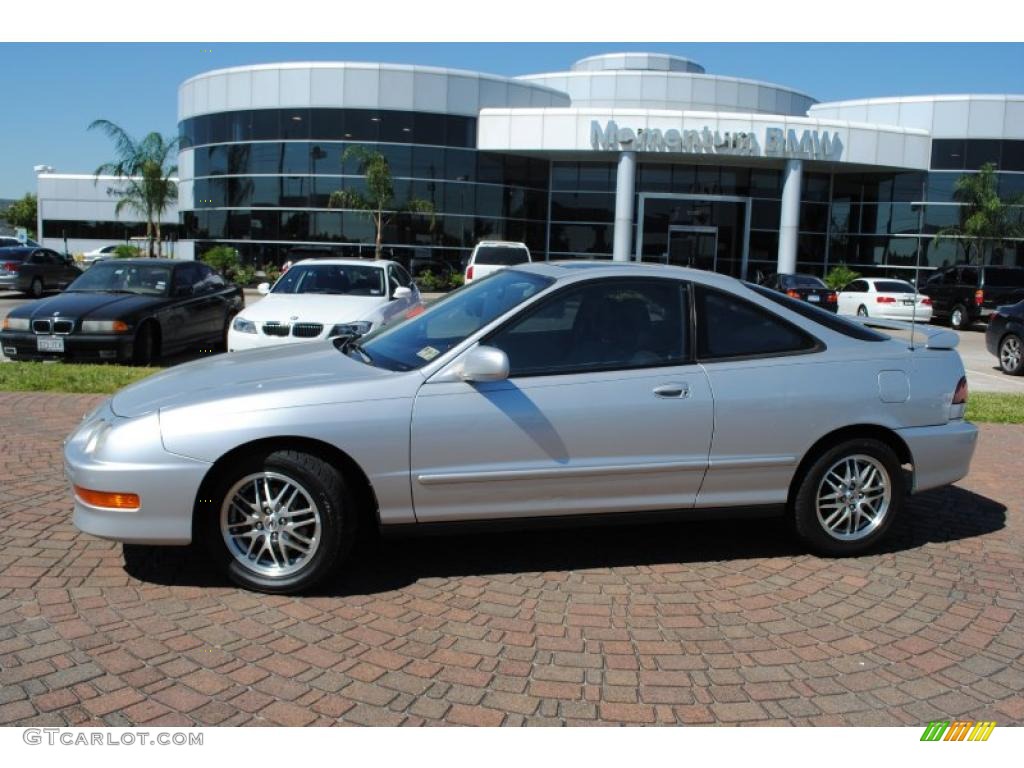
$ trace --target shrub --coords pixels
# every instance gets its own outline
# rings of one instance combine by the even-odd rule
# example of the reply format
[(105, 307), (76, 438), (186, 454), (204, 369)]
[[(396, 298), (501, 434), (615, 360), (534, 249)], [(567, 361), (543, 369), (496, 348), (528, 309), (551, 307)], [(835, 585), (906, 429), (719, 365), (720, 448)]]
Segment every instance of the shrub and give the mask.
[(432, 271), (428, 269), (419, 274), (416, 281), (420, 289), (425, 292), (436, 292), (440, 289), (442, 282), (439, 278), (434, 275)]
[(125, 244), (121, 244), (116, 247), (114, 251), (114, 257), (119, 259), (124, 258), (137, 258), (142, 256), (142, 252), (138, 247)]
[(255, 281), (256, 269), (251, 266), (242, 264), (237, 250), (228, 246), (216, 246), (203, 254), (200, 259), (220, 272), (228, 280), (243, 288), (250, 285)]
[(829, 288), (835, 291), (842, 290), (850, 283), (859, 278), (861, 274), (851, 269), (844, 263), (840, 263), (831, 269), (826, 276), (824, 281)]

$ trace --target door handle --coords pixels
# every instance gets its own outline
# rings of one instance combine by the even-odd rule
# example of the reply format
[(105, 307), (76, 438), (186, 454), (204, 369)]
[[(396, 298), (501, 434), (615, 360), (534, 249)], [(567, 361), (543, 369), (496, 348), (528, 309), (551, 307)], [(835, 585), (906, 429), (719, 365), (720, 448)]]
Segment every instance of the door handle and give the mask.
[(655, 388), (653, 392), (656, 397), (671, 399), (681, 399), (689, 397), (689, 389), (687, 383), (672, 383), (662, 385)]

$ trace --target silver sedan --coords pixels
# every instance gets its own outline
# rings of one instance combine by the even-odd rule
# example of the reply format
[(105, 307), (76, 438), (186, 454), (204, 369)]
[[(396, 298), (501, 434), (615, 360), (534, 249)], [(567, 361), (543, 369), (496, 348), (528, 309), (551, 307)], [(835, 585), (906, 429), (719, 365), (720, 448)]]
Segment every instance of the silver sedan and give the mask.
[(977, 431), (964, 417), (967, 391), (955, 333), (919, 326), (913, 343), (876, 331), (868, 323), (841, 318), (783, 295), (712, 273), (656, 265), (552, 262), (509, 268), (454, 292), (419, 316), (365, 336), (219, 356), (176, 367), (124, 389), (89, 415), (66, 442), (65, 459), (75, 498), (74, 523), (86, 533), (126, 542), (178, 545), (200, 539), (236, 582), (253, 589), (284, 594), (309, 588), (346, 560), (361, 525), (386, 531), (432, 529), (454, 523), (532, 523), (600, 515), (629, 520), (762, 514), (787, 516), (808, 549), (826, 556), (854, 555), (876, 545), (902, 511), (905, 495), (954, 482), (968, 473)]

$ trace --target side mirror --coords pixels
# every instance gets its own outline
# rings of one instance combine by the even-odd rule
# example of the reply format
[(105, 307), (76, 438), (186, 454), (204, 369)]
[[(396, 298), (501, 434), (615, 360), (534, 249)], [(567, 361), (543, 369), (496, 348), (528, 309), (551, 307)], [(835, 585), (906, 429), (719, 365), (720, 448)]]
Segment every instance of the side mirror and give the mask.
[(401, 299), (409, 297), (412, 293), (411, 288), (403, 286), (399, 286), (394, 290), (393, 297), (395, 299)]
[(471, 349), (463, 358), (459, 375), (462, 380), (469, 382), (475, 382), (498, 381), (507, 379), (509, 375), (509, 361), (505, 352), (494, 347), (480, 345)]
[(257, 287), (257, 292), (262, 295), (266, 295), (270, 293), (270, 282), (262, 282)]

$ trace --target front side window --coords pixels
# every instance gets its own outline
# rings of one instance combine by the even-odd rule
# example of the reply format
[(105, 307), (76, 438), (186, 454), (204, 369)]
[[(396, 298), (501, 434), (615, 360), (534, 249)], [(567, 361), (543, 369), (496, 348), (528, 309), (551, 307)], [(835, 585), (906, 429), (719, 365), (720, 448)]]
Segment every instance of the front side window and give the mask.
[(665, 280), (599, 280), (565, 290), (500, 330), (484, 342), (503, 350), (509, 356), (511, 377), (560, 374), (647, 367), (681, 365), (688, 357), (685, 288), (682, 282)]
[(817, 341), (794, 325), (751, 303), (734, 295), (697, 285), (695, 293), (697, 324), (697, 348), (699, 359), (707, 360), (780, 355), (813, 351), (819, 346)]

